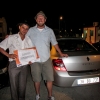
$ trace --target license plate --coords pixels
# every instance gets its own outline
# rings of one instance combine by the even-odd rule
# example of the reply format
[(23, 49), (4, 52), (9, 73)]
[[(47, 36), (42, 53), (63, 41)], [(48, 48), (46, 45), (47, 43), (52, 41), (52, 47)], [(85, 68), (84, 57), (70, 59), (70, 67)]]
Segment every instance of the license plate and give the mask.
[(78, 79), (77, 82), (79, 85), (82, 84), (88, 84), (95, 83), (99, 82), (99, 77), (94, 77), (92, 78), (88, 78), (82, 79)]

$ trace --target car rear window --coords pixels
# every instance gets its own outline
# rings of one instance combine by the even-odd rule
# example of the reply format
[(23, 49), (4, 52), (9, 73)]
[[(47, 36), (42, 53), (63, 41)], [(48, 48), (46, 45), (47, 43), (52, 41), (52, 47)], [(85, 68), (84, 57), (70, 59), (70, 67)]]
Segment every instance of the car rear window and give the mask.
[(81, 40), (75, 39), (67, 39), (69, 40), (65, 39), (61, 39), (63, 40), (58, 40), (58, 44), (62, 52), (63, 51), (96, 51), (96, 49), (90, 44), (84, 40), (79, 39)]

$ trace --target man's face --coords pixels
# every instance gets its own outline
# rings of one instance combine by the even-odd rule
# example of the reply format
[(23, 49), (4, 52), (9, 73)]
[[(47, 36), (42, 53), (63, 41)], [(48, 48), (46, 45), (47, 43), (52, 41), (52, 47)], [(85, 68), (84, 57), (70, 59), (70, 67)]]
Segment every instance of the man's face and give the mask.
[(38, 15), (36, 19), (37, 25), (41, 27), (44, 26), (44, 25), (46, 21), (45, 17), (42, 15)]
[(28, 33), (29, 27), (29, 26), (25, 24), (24, 24), (20, 26), (19, 25), (19, 30), (22, 35), (26, 35), (27, 31)]

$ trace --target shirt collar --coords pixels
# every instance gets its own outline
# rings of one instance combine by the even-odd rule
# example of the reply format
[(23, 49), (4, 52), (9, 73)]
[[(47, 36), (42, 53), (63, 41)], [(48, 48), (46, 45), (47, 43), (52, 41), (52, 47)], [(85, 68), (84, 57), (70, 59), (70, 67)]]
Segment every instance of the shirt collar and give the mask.
[[(45, 25), (44, 29), (47, 29), (47, 26)], [(35, 26), (37, 29), (37, 24)]]
[[(21, 38), (19, 34), (19, 31), (18, 34), (17, 33), (16, 38), (20, 39), (18, 38), (22, 39)], [(25, 36), (24, 40), (26, 38), (26, 34)]]

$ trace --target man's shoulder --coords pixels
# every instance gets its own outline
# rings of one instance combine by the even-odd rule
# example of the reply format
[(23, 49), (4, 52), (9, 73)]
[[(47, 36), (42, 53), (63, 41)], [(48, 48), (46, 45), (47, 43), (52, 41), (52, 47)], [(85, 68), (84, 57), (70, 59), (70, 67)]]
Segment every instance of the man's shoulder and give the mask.
[(31, 30), (32, 28), (32, 30), (36, 28), (37, 27), (33, 26), (28, 29)]
[(53, 29), (47, 26), (44, 27), (47, 29), (53, 31)]
[(5, 39), (12, 40), (16, 40), (17, 37), (18, 39), (18, 34), (9, 34), (11, 35), (7, 35), (5, 38)]
[(12, 37), (17, 37), (18, 36), (17, 32), (16, 34), (9, 35), (9, 37), (14, 38)]

